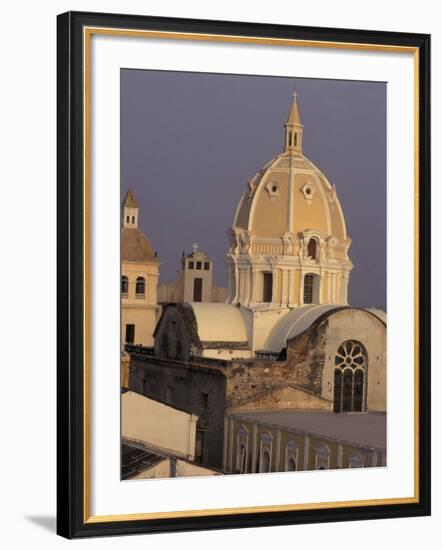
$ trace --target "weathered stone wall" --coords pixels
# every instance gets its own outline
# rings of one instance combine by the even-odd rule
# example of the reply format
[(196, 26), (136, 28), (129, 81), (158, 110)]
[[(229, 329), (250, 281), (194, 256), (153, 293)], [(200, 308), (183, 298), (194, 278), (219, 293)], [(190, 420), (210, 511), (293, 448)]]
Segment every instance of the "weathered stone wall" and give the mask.
[(310, 410), (316, 411), (321, 410), (332, 410), (332, 404), (319, 396), (298, 387), (290, 385), (279, 388), (273, 388), (268, 391), (262, 393), (254, 396), (249, 400), (241, 401), (237, 406), (229, 407), (229, 412), (236, 411), (251, 411), (286, 410), (288, 409), (305, 411)]
[[(267, 361), (233, 362), (227, 373), (227, 408), (235, 407), (244, 401), (251, 400), (254, 396), (259, 397), (263, 394), (278, 390), (288, 385), (295, 385), (299, 388), (320, 396), (322, 388), (322, 378), (325, 359), (325, 347), (328, 321), (324, 320), (316, 330), (307, 330), (291, 343), (288, 350), (286, 361)], [(275, 408), (279, 404), (274, 402)]]
[(156, 356), (164, 358), (177, 359), (184, 361), (188, 361), (191, 354), (195, 354), (196, 351), (201, 349), (201, 344), (199, 339), (197, 323), (192, 308), (184, 304), (166, 305), (156, 328), (154, 335), (155, 340), (154, 344)]
[(281, 385), (289, 383), (293, 380), (293, 369), (285, 362), (259, 361), (233, 361), (228, 369), (226, 373), (227, 381), (227, 408), (234, 407), (245, 401), (249, 400), (256, 396), (260, 395), (273, 389), (279, 389)]
[(290, 342), (287, 351), (287, 363), (292, 366), (294, 382), (299, 386), (316, 394), (321, 395), (322, 389), (322, 378), (324, 365), (326, 360), (325, 347), (329, 327), (328, 316), (313, 325)]
[(198, 416), (197, 431), (203, 433), (202, 463), (217, 468), (222, 468), (224, 419), (226, 388), (226, 379), (224, 375), (222, 366), (212, 368), (208, 366), (165, 359), (133, 353), (131, 357), (129, 388), (150, 398), (191, 413)]

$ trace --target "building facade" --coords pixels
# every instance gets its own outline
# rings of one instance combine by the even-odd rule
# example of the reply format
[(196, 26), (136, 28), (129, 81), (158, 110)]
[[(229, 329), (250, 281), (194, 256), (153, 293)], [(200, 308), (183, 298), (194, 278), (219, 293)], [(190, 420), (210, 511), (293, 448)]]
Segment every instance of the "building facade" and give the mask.
[(213, 263), (206, 252), (198, 251), (198, 247), (195, 243), (193, 246), (193, 252), (187, 255), (183, 254), (181, 261), (181, 267), (177, 279), (174, 283), (166, 283), (159, 285), (158, 292), (158, 303), (175, 303), (192, 302), (199, 303), (203, 302), (224, 303), (227, 298), (227, 288), (218, 287), (213, 284)]
[(223, 468), (225, 473), (261, 473), (371, 467), (386, 466), (386, 425), (385, 416), (381, 413), (370, 413), (363, 416), (347, 416), (341, 421), (336, 422), (336, 416), (331, 413), (318, 412), (279, 411), (228, 413), (225, 418), (224, 459)]
[(138, 224), (139, 218), (139, 206), (131, 190), (129, 190), (124, 200), (122, 209), (121, 248), (121, 335), (122, 347), (126, 344), (140, 344), (146, 346), (153, 346), (153, 335), (158, 315), (157, 296), (157, 291), (159, 272), (159, 261), (149, 241), (139, 228)]

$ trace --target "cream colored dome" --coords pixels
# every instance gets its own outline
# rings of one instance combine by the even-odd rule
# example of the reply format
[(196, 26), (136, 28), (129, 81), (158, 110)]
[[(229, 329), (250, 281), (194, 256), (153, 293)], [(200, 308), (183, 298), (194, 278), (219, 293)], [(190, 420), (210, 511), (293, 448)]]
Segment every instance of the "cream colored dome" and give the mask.
[(345, 221), (335, 188), (315, 165), (303, 155), (295, 155), (290, 151), (285, 151), (266, 164), (249, 182), (236, 211), (233, 226), (250, 232), (257, 238), (281, 238), (287, 233), (298, 233), (310, 229), (316, 230), (327, 236), (333, 235), (341, 241), (345, 241), (347, 237)]
[(346, 305), (349, 275), (353, 266), (348, 256), (351, 241), (348, 237), (345, 221), (335, 188), (317, 166), (304, 156), (302, 145), (303, 129), (295, 93), (287, 121), (284, 125), (284, 150), (267, 164), (250, 180), (236, 210), (230, 233), (231, 245), (227, 255), (229, 270), (229, 303), (240, 304), (253, 309), (292, 308), (307, 304), (335, 304)]

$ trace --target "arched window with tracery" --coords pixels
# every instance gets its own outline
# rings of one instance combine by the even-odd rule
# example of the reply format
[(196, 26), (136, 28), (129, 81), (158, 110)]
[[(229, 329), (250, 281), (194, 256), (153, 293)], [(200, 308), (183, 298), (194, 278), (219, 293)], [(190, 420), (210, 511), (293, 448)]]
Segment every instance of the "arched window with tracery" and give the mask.
[(127, 297), (128, 293), (128, 277), (126, 276), (122, 276), (121, 279), (121, 294), (124, 296), (122, 297)]
[(145, 281), (144, 277), (138, 277), (136, 280), (136, 297), (139, 298), (144, 298), (145, 296)]
[(366, 409), (366, 388), (367, 366), (367, 353), (365, 348), (360, 342), (349, 340), (339, 346), (335, 358), (334, 383), (334, 412), (360, 412)]

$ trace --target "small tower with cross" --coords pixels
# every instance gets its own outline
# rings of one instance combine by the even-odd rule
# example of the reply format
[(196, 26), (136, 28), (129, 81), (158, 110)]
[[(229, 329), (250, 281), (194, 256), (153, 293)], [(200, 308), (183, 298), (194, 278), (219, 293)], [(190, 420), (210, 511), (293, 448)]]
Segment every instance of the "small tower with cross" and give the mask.
[(213, 263), (205, 252), (199, 250), (199, 246), (195, 241), (192, 246), (192, 253), (185, 255), (181, 260), (182, 266), (182, 270), (179, 276), (178, 286), (180, 297), (183, 302), (212, 302), (213, 276)]
[(302, 138), (304, 125), (301, 122), (298, 105), (298, 94), (295, 89), (292, 95), (293, 97), (291, 108), (287, 121), (284, 126), (285, 128), (285, 151), (298, 155), (302, 155)]

